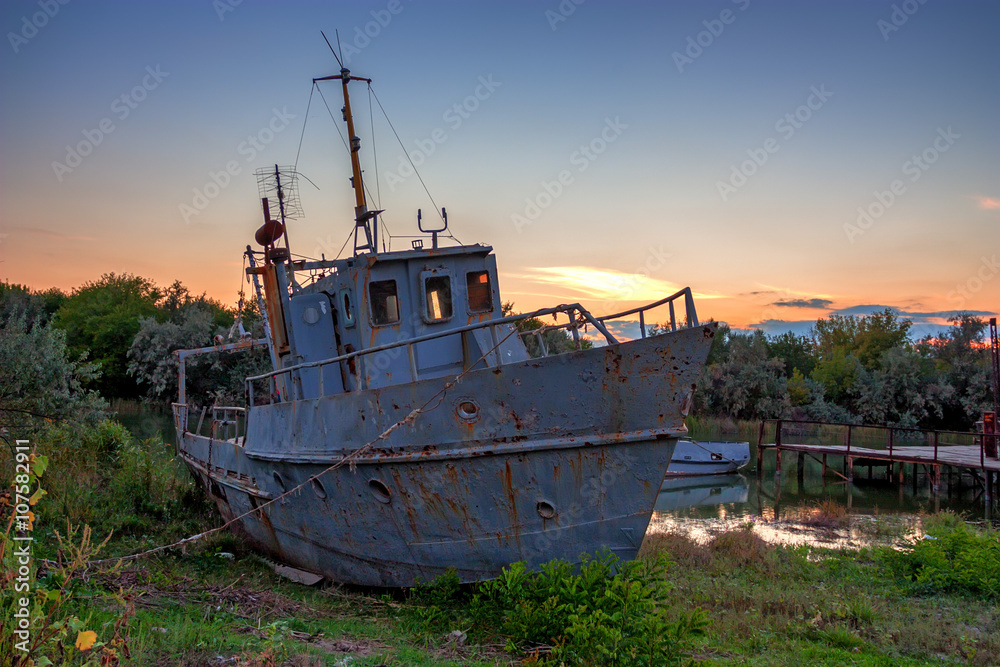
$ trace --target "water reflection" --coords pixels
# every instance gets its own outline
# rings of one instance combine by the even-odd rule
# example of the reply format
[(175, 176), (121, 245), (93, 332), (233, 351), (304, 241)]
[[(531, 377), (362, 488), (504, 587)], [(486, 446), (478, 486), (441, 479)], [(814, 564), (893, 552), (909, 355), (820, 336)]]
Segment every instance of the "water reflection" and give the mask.
[[(981, 484), (968, 473), (961, 475), (956, 468), (950, 475), (946, 469), (942, 472), (940, 489), (934, 494), (925, 469), (919, 467), (915, 474), (911, 465), (906, 464), (903, 482), (899, 482), (898, 471), (890, 476), (885, 466), (868, 467), (856, 462), (854, 484), (848, 484), (837, 473), (841, 472), (840, 457), (830, 456), (825, 473), (822, 462), (807, 456), (801, 459), (787, 453), (783, 459), (783, 469), (779, 486), (775, 471), (775, 457), (773, 451), (766, 453), (760, 475), (756, 468), (756, 447), (751, 446), (751, 465), (738, 474), (689, 478), (685, 482), (691, 486), (665, 484), (655, 507), (657, 513), (666, 513), (675, 518), (759, 517), (769, 520), (784, 519), (797, 520), (821, 505), (842, 506), (848, 513), (866, 515), (891, 514), (914, 515), (946, 511), (961, 513), (973, 520), (985, 518), (986, 510)], [(667, 480), (672, 483), (686, 480)]]
[(691, 476), (665, 479), (662, 485), (654, 507), (654, 512), (667, 512), (684, 508), (698, 506), (713, 507), (736, 503), (747, 503), (750, 487), (748, 480), (738, 473), (717, 475)]
[(933, 492), (925, 472), (920, 468), (915, 476), (909, 465), (902, 484), (896, 475), (888, 476), (884, 467), (862, 468), (856, 464), (854, 485), (848, 484), (836, 475), (840, 460), (830, 457), (825, 476), (822, 461), (785, 455), (781, 483), (776, 478), (773, 452), (765, 456), (763, 469), (759, 477), (756, 468), (756, 451), (752, 446), (752, 465), (741, 474), (715, 475), (668, 479), (664, 483), (656, 502), (648, 532), (679, 532), (699, 541), (706, 541), (719, 532), (749, 525), (763, 539), (789, 545), (809, 545), (831, 548), (855, 548), (876, 544), (902, 545), (922, 535), (922, 517), (935, 512), (947, 510), (958, 512), (973, 520), (985, 517), (985, 505), (981, 487), (969, 475), (943, 474), (939, 494)]

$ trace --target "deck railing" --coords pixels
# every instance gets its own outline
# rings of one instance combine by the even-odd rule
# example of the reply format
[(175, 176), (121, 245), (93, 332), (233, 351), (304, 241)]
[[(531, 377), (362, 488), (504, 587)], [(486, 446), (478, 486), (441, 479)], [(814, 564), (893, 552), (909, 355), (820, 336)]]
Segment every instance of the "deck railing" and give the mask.
[[(254, 382), (266, 381), (273, 384), (281, 375), (293, 380), (299, 372), (306, 369), (319, 369), (332, 364), (346, 363), (353, 374), (356, 386), (362, 390), (369, 388), (365, 364), (368, 357), (377, 353), (403, 349), (407, 357), (412, 382), (420, 379), (420, 373), (417, 365), (415, 348), (417, 344), (449, 336), (464, 334), (483, 329), (489, 330), (491, 348), (488, 354), (497, 366), (503, 365), (499, 327), (514, 324), (525, 319), (566, 313), (570, 319), (570, 323), (555, 328), (572, 328), (575, 340), (579, 341), (579, 328), (588, 324), (594, 326), (605, 338), (609, 344), (615, 344), (619, 341), (580, 304), (566, 304), (554, 307), (477, 323), (352, 352), (323, 360), (304, 363), (246, 378), (248, 405), (254, 406)], [(317, 375), (318, 387), (318, 396), (325, 396), (324, 374), (321, 370)], [(479, 360), (464, 359), (463, 364), (467, 366)], [(273, 403), (275, 391), (269, 391), (269, 402)], [(533, 332), (518, 332), (529, 334)], [(293, 387), (295, 382), (289, 382)]]
[[(488, 330), (491, 348), (488, 353), (496, 367), (505, 364), (502, 354), (500, 327), (508, 325), (514, 326), (523, 320), (564, 314), (568, 316), (568, 323), (545, 326), (534, 330), (516, 332), (521, 338), (535, 337), (544, 356), (548, 354), (543, 335), (550, 331), (568, 329), (578, 350), (582, 345), (580, 329), (591, 325), (603, 336), (608, 344), (618, 344), (618, 339), (608, 331), (605, 322), (638, 312), (642, 323), (642, 312), (670, 303), (673, 314), (673, 300), (685, 298), (687, 323), (696, 327), (697, 321), (690, 288), (685, 288), (670, 296), (645, 306), (620, 313), (596, 318), (580, 304), (567, 304), (481, 322), (352, 352), (319, 361), (307, 362), (246, 378), (248, 406), (256, 405), (254, 383), (265, 381), (269, 384), (267, 403), (274, 403), (277, 378), (284, 377), (290, 381), (284, 383), (295, 396), (301, 395), (301, 389), (294, 380), (305, 369), (317, 369), (317, 396), (326, 396), (323, 367), (344, 362), (354, 379), (355, 387), (362, 390), (370, 388), (366, 369), (366, 360), (373, 354), (389, 351), (402, 351), (407, 357), (411, 381), (421, 380), (416, 357), (415, 346), (424, 342), (454, 335), (464, 335), (477, 330)], [(463, 359), (463, 367), (467, 368), (476, 363), (478, 359)], [(677, 330), (672, 314), (671, 331)]]
[(674, 302), (683, 296), (685, 307), (685, 326), (690, 327), (699, 326), (692, 293), (690, 287), (685, 287), (674, 294), (658, 301), (644, 306), (597, 318), (600, 322), (617, 319), (638, 313), (641, 333), (641, 338), (647, 338), (645, 319), (645, 313), (666, 304), (669, 306), (670, 332), (678, 330)]

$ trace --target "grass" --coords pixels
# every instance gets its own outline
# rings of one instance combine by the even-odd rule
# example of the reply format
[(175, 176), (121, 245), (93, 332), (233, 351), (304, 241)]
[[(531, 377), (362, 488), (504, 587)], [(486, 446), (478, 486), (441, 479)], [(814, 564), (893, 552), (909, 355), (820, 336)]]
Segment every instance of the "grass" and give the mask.
[[(674, 587), (663, 607), (668, 618), (677, 618), (700, 606), (709, 622), (706, 635), (694, 643), (694, 656), (705, 665), (885, 665), (1000, 664), (999, 609), (996, 601), (978, 594), (926, 591), (916, 595), (906, 580), (890, 573), (877, 550), (835, 551), (777, 546), (764, 542), (749, 528), (721, 533), (704, 546), (677, 534), (657, 535), (644, 546), (644, 556), (665, 555), (675, 563), (662, 575)], [(90, 578), (87, 590), (126, 588), (136, 609), (130, 625), (131, 665), (203, 664), (218, 655), (246, 665), (518, 665), (527, 654), (523, 651), (507, 651), (507, 635), (471, 630), (469, 620), (475, 613), (470, 587), (430, 587), (421, 591), (386, 593), (336, 587), (310, 588), (282, 580), (235, 538), (222, 536), (186, 553), (169, 554), (113, 573)], [(77, 610), (94, 627), (109, 628), (121, 612), (113, 606), (80, 602)], [(232, 560), (218, 553), (233, 553)]]
[[(643, 546), (645, 554), (666, 553), (678, 563), (672, 574), (675, 592), (689, 604), (702, 606), (713, 623), (698, 653), (707, 665), (745, 665), (856, 664), (861, 665), (1000, 664), (1000, 638), (996, 637), (1000, 618), (1000, 605), (981, 591), (949, 592), (948, 586), (915, 588), (912, 581), (886, 564), (889, 548), (838, 551), (805, 547), (793, 548), (765, 543), (749, 529), (743, 528), (720, 534), (704, 546), (680, 534), (651, 535)], [(976, 533), (991, 544), (997, 535)], [(956, 563), (948, 572), (961, 568)], [(929, 530), (936, 529), (932, 518)]]
[[(956, 515), (925, 516), (923, 529), (933, 537), (903, 551), (880, 548), (848, 550), (779, 546), (763, 541), (752, 523), (716, 534), (702, 544), (682, 534), (658, 533), (647, 536), (641, 556), (648, 563), (631, 579), (610, 585), (611, 571), (596, 565), (582, 584), (554, 565), (550, 579), (533, 581), (512, 573), (504, 583), (483, 587), (458, 586), (444, 579), (411, 591), (371, 591), (336, 586), (306, 587), (280, 578), (238, 538), (226, 533), (125, 566), (79, 569), (58, 613), (114, 647), (116, 658), (129, 665), (204, 665), (221, 659), (237, 665), (418, 665), (518, 665), (534, 661), (532, 647), (544, 643), (532, 628), (554, 616), (545, 611), (551, 605), (571, 623), (578, 648), (601, 641), (625, 647), (639, 627), (666, 632), (690, 622), (697, 609), (704, 610), (704, 635), (686, 637), (695, 658), (705, 665), (885, 665), (1000, 664), (1000, 537), (991, 530), (970, 527)], [(218, 526), (218, 517), (167, 448), (154, 438), (140, 441), (112, 422), (85, 433), (52, 432), (42, 441), (52, 457), (43, 481), (50, 494), (37, 505), (36, 556), (57, 557), (55, 531), (69, 521), (93, 526), (95, 543), (113, 533), (100, 557), (125, 555)], [(622, 596), (656, 613), (631, 617), (612, 632), (587, 620), (602, 615), (617, 619), (604, 594)], [(839, 506), (824, 503), (809, 516), (816, 526), (840, 526), (846, 518)], [(900, 536), (907, 528), (892, 517), (874, 517), (863, 529), (873, 535)], [(59, 571), (41, 568), (38, 586), (58, 588)], [(88, 653), (69, 652), (64, 664), (88, 664)], [(60, 646), (72, 648), (76, 631), (63, 630)], [(610, 664), (605, 660), (581, 659), (566, 664)], [(558, 591), (575, 591), (580, 597), (560, 600)], [(641, 664), (672, 664), (658, 658)]]

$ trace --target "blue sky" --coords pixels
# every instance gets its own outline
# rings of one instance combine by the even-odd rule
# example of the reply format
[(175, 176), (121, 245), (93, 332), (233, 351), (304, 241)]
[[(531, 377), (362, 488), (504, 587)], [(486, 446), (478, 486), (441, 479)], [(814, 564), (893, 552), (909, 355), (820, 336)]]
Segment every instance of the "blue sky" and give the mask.
[[(770, 331), (801, 330), (828, 313), (863, 313), (886, 305), (915, 320), (917, 333), (935, 330), (955, 311), (996, 312), (1000, 287), (997, 226), (1000, 221), (1000, 79), (997, 2), (784, 2), (757, 0), (698, 2), (345, 2), (26, 2), (11, 0), (0, 11), (6, 41), (0, 63), (4, 86), (0, 134), (0, 279), (68, 290), (109, 271), (129, 271), (166, 283), (176, 280), (232, 303), (240, 286), (240, 255), (260, 221), (254, 169), (293, 162), (319, 189), (302, 184), (303, 217), (289, 228), (295, 253), (335, 256), (351, 228), (353, 200), (345, 151), (318, 92), (310, 101), (311, 79), (338, 71), (319, 30), (339, 34), (353, 73), (369, 78), (404, 147), (399, 144), (362, 84), (351, 88), (368, 180), (393, 235), (415, 234), (416, 208), (434, 208), (417, 179), (401, 169), (408, 151), (438, 206), (446, 206), (455, 237), (496, 247), (504, 294), (522, 310), (578, 300), (599, 314), (629, 308), (689, 284), (698, 296), (698, 315)], [(322, 92), (335, 115), (341, 103), (338, 86), (325, 83)]]

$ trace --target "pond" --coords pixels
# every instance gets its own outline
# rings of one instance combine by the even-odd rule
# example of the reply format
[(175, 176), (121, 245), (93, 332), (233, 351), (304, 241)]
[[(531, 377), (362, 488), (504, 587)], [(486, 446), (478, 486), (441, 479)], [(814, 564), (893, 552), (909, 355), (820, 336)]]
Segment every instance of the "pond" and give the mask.
[[(705, 427), (692, 429), (692, 438), (708, 440), (750, 441), (751, 462), (735, 474), (668, 479), (658, 496), (650, 531), (683, 531), (697, 538), (734, 525), (753, 523), (755, 532), (770, 540), (789, 544), (816, 543), (816, 535), (827, 546), (855, 546), (870, 542), (871, 532), (865, 528), (878, 516), (884, 524), (887, 517), (899, 525), (899, 534), (919, 531), (920, 516), (940, 511), (955, 511), (974, 521), (986, 519), (986, 507), (981, 488), (969, 475), (943, 472), (940, 492), (934, 495), (923, 468), (915, 478), (910, 465), (906, 466), (904, 483), (886, 479), (886, 467), (855, 466), (854, 484), (849, 484), (832, 471), (841, 472), (841, 457), (830, 456), (828, 471), (824, 477), (822, 461), (806, 456), (800, 474), (797, 455), (785, 452), (780, 489), (775, 474), (775, 455), (773, 450), (765, 452), (762, 471), (757, 470), (756, 434)], [(844, 530), (823, 530), (839, 524)]]

